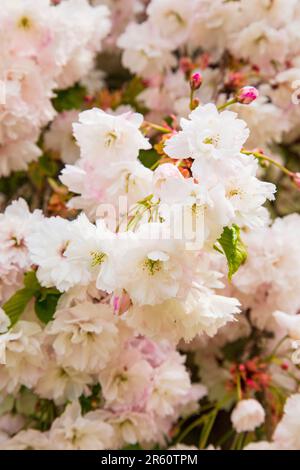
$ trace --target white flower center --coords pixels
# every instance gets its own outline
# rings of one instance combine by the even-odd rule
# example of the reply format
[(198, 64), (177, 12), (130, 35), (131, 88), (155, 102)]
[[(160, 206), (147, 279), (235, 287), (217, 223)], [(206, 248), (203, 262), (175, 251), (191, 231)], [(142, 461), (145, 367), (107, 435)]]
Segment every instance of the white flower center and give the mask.
[(110, 147), (114, 145), (118, 137), (118, 134), (114, 131), (110, 131), (106, 133), (105, 138), (105, 147), (109, 148)]
[(208, 137), (206, 137), (203, 141), (203, 143), (207, 145), (211, 145), (215, 147), (215, 148), (219, 148), (218, 147), (220, 143), (220, 135), (216, 134), (216, 135)]
[(27, 31), (33, 28), (33, 23), (31, 19), (27, 16), (25, 15), (21, 17), (18, 22), (17, 25), (19, 28), (24, 30)]
[(143, 263), (143, 269), (146, 269), (151, 276), (155, 275), (163, 269), (163, 263), (169, 260), (169, 255), (163, 252), (157, 251), (151, 251), (147, 256)]
[(144, 265), (144, 267), (148, 272), (149, 274), (153, 276), (154, 275), (162, 269), (162, 263), (159, 259), (155, 261), (148, 258), (146, 258), (143, 265)]
[(226, 195), (229, 199), (234, 197), (237, 196), (241, 197), (243, 195), (243, 191), (239, 188), (232, 188), (228, 190), (227, 189)]
[(20, 248), (25, 247), (25, 240), (23, 238), (19, 238), (15, 235), (11, 236), (11, 238), (12, 242), (13, 241), (15, 249), (16, 248)]
[(260, 44), (260, 43), (268, 40), (266, 35), (265, 34), (261, 34), (261, 35), (257, 37), (254, 41), (255, 44)]
[(91, 257), (92, 257), (91, 266), (94, 267), (98, 265), (101, 265), (104, 261), (107, 255), (105, 253), (101, 252), (94, 251), (90, 253)]
[(185, 21), (179, 13), (175, 11), (171, 10), (167, 12), (166, 12), (165, 16), (169, 19), (175, 20), (180, 26), (184, 26), (185, 25)]

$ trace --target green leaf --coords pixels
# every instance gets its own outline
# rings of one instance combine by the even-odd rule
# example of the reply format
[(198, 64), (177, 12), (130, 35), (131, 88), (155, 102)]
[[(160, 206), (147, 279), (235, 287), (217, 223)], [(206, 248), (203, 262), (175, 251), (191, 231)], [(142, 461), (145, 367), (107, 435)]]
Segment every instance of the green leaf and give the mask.
[(58, 300), (61, 294), (55, 287), (49, 288), (45, 288), (41, 286), (34, 271), (31, 271), (24, 274), (24, 287), (16, 292), (2, 307), (3, 309), (10, 319), (11, 323), (10, 327), (17, 323), (17, 322), (24, 311), (27, 305), (34, 296), (35, 298), (35, 311), (37, 316), (43, 323), (47, 323), (52, 319), (55, 312)]
[(2, 307), (2, 308), (10, 319), (11, 323), (10, 327), (12, 327), (19, 319), (21, 315), (25, 309), (27, 305), (32, 298), (34, 294), (34, 292), (26, 288), (24, 288), (17, 291)]
[(153, 149), (149, 149), (151, 150), (140, 150), (138, 158), (145, 167), (150, 168), (157, 162), (160, 158), (159, 154)]
[(41, 168), (46, 176), (53, 177), (57, 174), (58, 170), (58, 166), (57, 162), (52, 159), (49, 155), (45, 154), (39, 158), (38, 163)]
[(54, 107), (56, 111), (61, 112), (65, 110), (81, 109), (84, 99), (87, 93), (86, 88), (78, 84), (67, 89), (63, 90), (56, 90), (56, 97), (52, 101)]
[(80, 404), (81, 406), (82, 414), (86, 414), (86, 413), (95, 409), (95, 405), (101, 406), (101, 385), (98, 383), (92, 386), (90, 395), (86, 396), (88, 395), (82, 394), (79, 398)]
[(5, 312), (10, 319), (11, 323), (10, 327), (12, 327), (19, 319), (26, 307), (29, 302), (40, 288), (40, 285), (37, 279), (36, 275), (34, 271), (30, 271), (24, 275), (24, 285), (25, 287), (17, 291), (2, 307)]
[(54, 313), (55, 313), (58, 301), (61, 294), (54, 294), (52, 293), (48, 294), (44, 292), (39, 296), (41, 297), (36, 298), (35, 305), (35, 312), (40, 321), (46, 324), (53, 319)]
[(57, 289), (55, 287), (47, 288), (41, 287), (43, 288), (40, 288), (39, 294), (37, 297), (39, 301), (43, 301), (44, 300), (50, 295), (55, 295), (60, 296), (61, 294), (61, 292)]
[(52, 159), (49, 155), (45, 154), (40, 157), (38, 161), (31, 162), (28, 169), (28, 175), (34, 186), (40, 190), (42, 189), (47, 177), (55, 177), (58, 173), (59, 170), (58, 163)]
[(27, 289), (32, 291), (34, 293), (40, 290), (41, 287), (38, 280), (35, 272), (34, 271), (30, 271), (30, 272), (25, 273), (24, 278), (24, 285)]
[(218, 241), (222, 248), (225, 255), (227, 259), (228, 269), (228, 277), (231, 281), (232, 276), (236, 273), (240, 266), (245, 262), (247, 258), (247, 254), (246, 247), (242, 241), (240, 237), (240, 229), (237, 225), (233, 225), (231, 228), (225, 227), (221, 236)]

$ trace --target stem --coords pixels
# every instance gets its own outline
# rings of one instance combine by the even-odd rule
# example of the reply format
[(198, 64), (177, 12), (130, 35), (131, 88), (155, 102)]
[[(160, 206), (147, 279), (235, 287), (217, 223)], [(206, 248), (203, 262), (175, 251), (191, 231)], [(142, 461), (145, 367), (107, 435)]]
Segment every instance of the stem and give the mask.
[(171, 131), (171, 129), (164, 127), (148, 121), (144, 121), (144, 126), (152, 128), (156, 130), (164, 133), (168, 133), (168, 135)]
[(238, 401), (242, 400), (243, 399), (241, 385), (241, 379), (239, 373), (237, 376), (237, 395)]
[(218, 111), (222, 111), (227, 108), (227, 107), (236, 103), (237, 103), (237, 99), (235, 98), (234, 98), (221, 105), (217, 107)]
[(160, 159), (156, 161), (149, 169), (153, 171), (154, 170), (160, 165)]
[(272, 358), (273, 358), (280, 347), (289, 337), (288, 335), (285, 335), (273, 349), (269, 355), (266, 359), (268, 361), (272, 360)]
[(194, 101), (194, 93), (195, 89), (194, 91), (192, 87), (191, 86), (190, 95), (190, 99), (189, 106), (191, 111), (193, 111), (194, 107), (193, 105)]
[(212, 429), (217, 416), (218, 411), (216, 410), (215, 410), (209, 415), (208, 416), (208, 420), (206, 424), (204, 426), (201, 435), (200, 439), (199, 446), (200, 449), (204, 449), (206, 446), (206, 444)]
[(246, 432), (244, 441), (243, 446), (244, 447), (248, 445), (250, 443), (254, 441), (255, 436), (254, 432)]
[(291, 177), (293, 176), (293, 172), (292, 172), (275, 160), (270, 157), (263, 154), (259, 152), (243, 150), (241, 150), (241, 153), (245, 155), (251, 155), (260, 160), (264, 160), (277, 167), (284, 173)]
[(231, 450), (235, 450), (239, 436), (240, 435), (236, 434), (235, 435), (233, 442), (231, 446)]
[(244, 445), (244, 443), (245, 433), (241, 433), (239, 438), (238, 441), (237, 445), (236, 450), (242, 450), (242, 449)]
[[(223, 404), (227, 402), (228, 398), (228, 396), (226, 396), (223, 400), (218, 403), (213, 404), (209, 404), (202, 407), (200, 407), (200, 413), (210, 408), (213, 408), (210, 412), (201, 416), (189, 425), (179, 436), (176, 440), (176, 443), (178, 443), (184, 438), (196, 427), (203, 424), (209, 419), (213, 420), (212, 421), (209, 425), (210, 429), (208, 434), (206, 438), (206, 441), (209, 436), (209, 434), (212, 426), (213, 426), (215, 419), (220, 409), (222, 408)], [(185, 422), (183, 421), (182, 425)], [(205, 435), (203, 438), (204, 439)]]
[(216, 446), (219, 447), (220, 447), (228, 441), (235, 432), (233, 429), (231, 429), (225, 433), (217, 442)]
[(189, 105), (191, 111), (192, 109), (193, 102), (193, 98), (194, 92), (192, 88), (191, 87), (190, 94), (190, 100)]
[(182, 441), (194, 428), (204, 423), (207, 416), (208, 415), (203, 415), (205, 416), (202, 416), (189, 425), (179, 436), (176, 440), (176, 443), (178, 443)]
[(138, 224), (142, 218), (145, 213), (149, 210), (149, 206), (145, 206), (140, 208), (132, 219), (128, 222), (127, 227), (127, 231), (135, 229)]
[(137, 205), (135, 206), (137, 207), (136, 212), (128, 223), (127, 226), (127, 231), (130, 230), (134, 230), (137, 226), (138, 224), (141, 220), (145, 213), (149, 211), (150, 215), (149, 222), (151, 221), (152, 213), (152, 209), (157, 207), (159, 205), (159, 201), (155, 202), (152, 202), (153, 194), (151, 194), (142, 200), (138, 201)]
[(237, 433), (235, 437), (232, 445), (231, 450), (241, 450), (243, 448), (244, 434), (245, 433)]

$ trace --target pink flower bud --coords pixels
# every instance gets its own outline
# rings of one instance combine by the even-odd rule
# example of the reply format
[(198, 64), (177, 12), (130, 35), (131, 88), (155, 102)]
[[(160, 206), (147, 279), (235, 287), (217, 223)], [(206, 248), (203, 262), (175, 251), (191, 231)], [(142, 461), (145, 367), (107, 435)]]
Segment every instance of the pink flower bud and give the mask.
[(196, 72), (197, 73), (192, 74), (190, 80), (190, 85), (192, 90), (196, 90), (199, 89), (202, 83), (202, 77), (200, 73)]
[(131, 302), (130, 298), (127, 293), (121, 293), (121, 295), (117, 295), (113, 296), (112, 300), (113, 310), (114, 308), (114, 313), (120, 315), (127, 311), (130, 306)]
[(237, 101), (242, 104), (249, 104), (251, 103), (258, 98), (259, 94), (258, 90), (255, 87), (251, 86), (245, 86), (239, 90), (236, 96)]
[(294, 183), (300, 191), (300, 172), (295, 172), (297, 173), (293, 173), (292, 178), (292, 179)]

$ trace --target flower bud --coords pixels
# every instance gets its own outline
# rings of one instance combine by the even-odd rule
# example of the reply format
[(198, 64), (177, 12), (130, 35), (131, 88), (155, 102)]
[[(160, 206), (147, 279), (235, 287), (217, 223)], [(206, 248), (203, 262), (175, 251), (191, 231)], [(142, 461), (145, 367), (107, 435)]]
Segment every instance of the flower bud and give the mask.
[(190, 85), (192, 90), (194, 91), (200, 88), (200, 87), (202, 83), (202, 75), (200, 73), (196, 72), (197, 73), (192, 74), (190, 80)]
[(251, 86), (245, 86), (239, 90), (236, 96), (237, 102), (241, 103), (242, 104), (249, 104), (251, 103), (258, 98), (259, 94), (258, 90), (255, 87)]
[(297, 188), (300, 190), (300, 172), (295, 172), (297, 173), (293, 173), (291, 178), (292, 178), (293, 181)]

